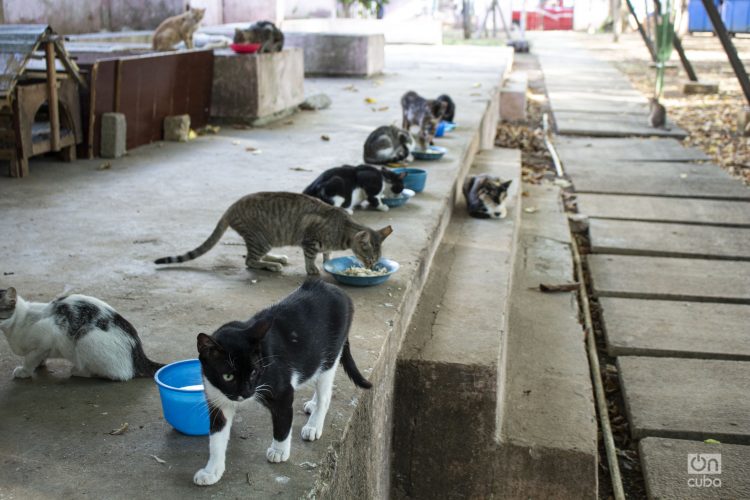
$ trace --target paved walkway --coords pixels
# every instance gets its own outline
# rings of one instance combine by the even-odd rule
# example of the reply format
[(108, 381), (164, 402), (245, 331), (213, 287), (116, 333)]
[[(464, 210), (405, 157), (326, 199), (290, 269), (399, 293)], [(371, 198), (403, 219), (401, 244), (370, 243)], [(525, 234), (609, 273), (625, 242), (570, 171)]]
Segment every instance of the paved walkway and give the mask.
[[(633, 439), (640, 439), (640, 454), (648, 493), (651, 498), (750, 498), (750, 331), (750, 190), (711, 163), (695, 163), (707, 158), (699, 151), (681, 146), (677, 140), (645, 136), (682, 135), (680, 128), (654, 133), (645, 124), (645, 98), (633, 90), (626, 78), (586, 49), (582, 35), (545, 36), (534, 46), (541, 59), (558, 133), (556, 142), (564, 167), (576, 190), (579, 212), (589, 215), (592, 253), (588, 258), (594, 293), (600, 302), (608, 352), (615, 356)], [(705, 470), (709, 457), (691, 454), (722, 454), (721, 473)], [(705, 439), (717, 439), (721, 444), (704, 444)]]

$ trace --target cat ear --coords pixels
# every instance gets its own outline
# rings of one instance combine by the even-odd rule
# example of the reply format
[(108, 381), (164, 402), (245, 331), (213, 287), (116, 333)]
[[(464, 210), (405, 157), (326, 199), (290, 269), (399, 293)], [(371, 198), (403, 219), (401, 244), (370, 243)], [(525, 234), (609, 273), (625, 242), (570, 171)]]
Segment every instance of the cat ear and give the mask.
[(382, 240), (386, 239), (393, 231), (392, 227), (389, 225), (379, 230), (378, 232)]
[(500, 189), (505, 190), (507, 190), (511, 184), (513, 180), (509, 180), (505, 182), (500, 184)]
[(253, 338), (260, 340), (266, 335), (273, 325), (274, 321), (274, 317), (269, 319), (261, 319), (254, 322), (250, 329), (251, 334)]
[(359, 231), (354, 236), (357, 241), (364, 244), (365, 243), (369, 243), (370, 241), (370, 234), (366, 231)]
[(220, 345), (210, 336), (204, 333), (199, 333), (197, 337), (197, 348), (199, 353), (201, 353), (212, 350), (217, 349), (222, 349)]

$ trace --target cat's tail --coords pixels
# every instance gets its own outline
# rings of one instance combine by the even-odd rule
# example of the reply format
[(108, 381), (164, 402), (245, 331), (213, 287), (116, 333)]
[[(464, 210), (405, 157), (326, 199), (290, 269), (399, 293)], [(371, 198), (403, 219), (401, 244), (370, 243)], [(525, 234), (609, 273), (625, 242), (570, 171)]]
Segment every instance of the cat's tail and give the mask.
[(350, 346), (347, 338), (342, 351), (341, 362), (345, 372), (356, 386), (366, 389), (370, 389), (372, 386), (371, 382), (365, 379), (363, 375), (359, 371), (353, 358), (350, 351)]
[(152, 359), (147, 358), (139, 343), (138, 347), (140, 350), (140, 357), (136, 358), (138, 361), (137, 366), (134, 367), (135, 374), (133, 375), (136, 377), (153, 377), (158, 370), (165, 365), (151, 360)]
[(222, 217), (217, 224), (215, 229), (205, 242), (195, 249), (183, 255), (159, 258), (153, 262), (156, 264), (163, 264), (180, 263), (194, 259), (208, 252), (211, 248), (215, 246), (229, 227), (229, 223), (225, 217)]

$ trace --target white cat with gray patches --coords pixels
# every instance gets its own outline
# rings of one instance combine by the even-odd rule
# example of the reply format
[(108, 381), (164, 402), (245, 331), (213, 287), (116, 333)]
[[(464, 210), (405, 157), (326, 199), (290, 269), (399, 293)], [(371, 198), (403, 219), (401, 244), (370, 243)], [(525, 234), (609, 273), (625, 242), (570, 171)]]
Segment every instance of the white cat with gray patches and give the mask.
[(99, 299), (82, 295), (72, 295), (56, 299), (48, 303), (27, 302), (19, 296), (14, 288), (0, 290), (0, 330), (4, 333), (12, 351), (17, 355), (24, 357), (23, 364), (13, 369), (14, 378), (28, 378), (50, 358), (65, 358), (73, 364), (72, 376), (97, 377), (120, 381), (125, 381), (137, 377), (151, 377), (162, 365), (147, 358), (142, 348), (136, 329), (110, 306)]

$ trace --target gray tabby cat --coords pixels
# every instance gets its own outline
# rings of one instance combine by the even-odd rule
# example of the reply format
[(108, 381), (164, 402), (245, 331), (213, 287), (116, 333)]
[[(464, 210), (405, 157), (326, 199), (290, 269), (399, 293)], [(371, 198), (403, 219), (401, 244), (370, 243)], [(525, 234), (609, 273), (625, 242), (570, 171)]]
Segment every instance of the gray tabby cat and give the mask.
[(402, 129), (409, 131), (411, 126), (415, 125), (419, 127), (418, 140), (421, 151), (426, 150), (428, 144), (432, 145), (438, 125), (446, 111), (447, 107), (447, 102), (433, 99), (426, 99), (413, 91), (409, 91), (401, 97), (402, 113)]
[(369, 164), (385, 164), (399, 162), (407, 159), (414, 149), (415, 145), (414, 139), (409, 132), (398, 127), (394, 126), (381, 126), (372, 132), (368, 137), (364, 145), (364, 161)]
[(262, 192), (247, 195), (231, 205), (220, 219), (213, 232), (205, 242), (197, 248), (183, 255), (156, 259), (155, 264), (179, 263), (194, 259), (204, 254), (216, 245), (226, 230), (231, 227), (244, 239), (247, 248), (246, 267), (279, 272), (289, 259), (282, 255), (273, 255), (268, 253), (273, 247), (298, 245), (303, 248), (307, 275), (319, 275), (315, 262), (318, 253), (324, 253), (324, 260), (328, 260), (331, 251), (351, 249), (356, 257), (369, 269), (381, 258), (381, 245), (384, 239), (393, 232), (390, 225), (377, 231), (355, 222), (345, 210), (329, 205), (318, 199), (302, 194), (283, 192)]

